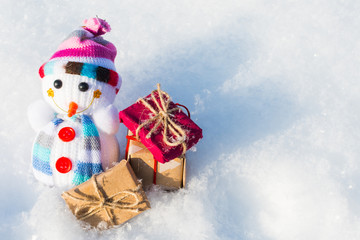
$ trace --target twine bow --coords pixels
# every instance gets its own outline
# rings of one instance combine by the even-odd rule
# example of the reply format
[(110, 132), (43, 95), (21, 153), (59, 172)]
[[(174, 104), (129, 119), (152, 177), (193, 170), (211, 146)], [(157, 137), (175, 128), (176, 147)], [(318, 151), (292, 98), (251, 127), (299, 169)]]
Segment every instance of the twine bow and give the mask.
[[(138, 197), (137, 193), (140, 189), (141, 185), (140, 183), (135, 190), (125, 190), (115, 194), (109, 197), (105, 197), (103, 193), (99, 189), (95, 174), (90, 180), (94, 185), (95, 190), (97, 194), (97, 199), (91, 198), (78, 197), (74, 196), (67, 192), (62, 193), (74, 200), (80, 201), (86, 203), (86, 206), (77, 206), (74, 211), (74, 214), (78, 219), (83, 220), (103, 210), (105, 211), (108, 219), (112, 225), (115, 225), (112, 215), (110, 213), (110, 209), (122, 209), (136, 213), (136, 212), (140, 212), (138, 206), (141, 202)], [(123, 201), (123, 200), (131, 195), (135, 200), (134, 202), (130, 203)], [(113, 199), (119, 196), (122, 195), (119, 199), (115, 200)]]
[[(163, 129), (162, 135), (163, 137), (163, 141), (166, 145), (175, 147), (179, 145), (183, 146), (183, 155), (188, 150), (185, 143), (186, 137), (186, 133), (184, 129), (179, 125), (174, 122), (171, 118), (171, 113), (179, 110), (178, 107), (169, 108), (170, 100), (170, 96), (165, 92), (160, 89), (160, 84), (157, 84), (157, 90), (155, 90), (151, 93), (151, 97), (156, 106), (158, 110), (155, 110), (145, 99), (141, 98), (138, 100), (155, 115), (155, 116), (147, 120), (137, 127), (135, 136), (139, 140), (139, 133), (142, 128), (156, 121), (154, 125), (150, 130), (146, 136), (148, 140), (151, 136), (157, 129), (162, 123)], [(153, 93), (157, 91), (160, 100), (160, 104)], [(175, 140), (168, 136), (168, 131), (174, 135), (175, 135)], [(163, 100), (166, 95), (167, 101)]]

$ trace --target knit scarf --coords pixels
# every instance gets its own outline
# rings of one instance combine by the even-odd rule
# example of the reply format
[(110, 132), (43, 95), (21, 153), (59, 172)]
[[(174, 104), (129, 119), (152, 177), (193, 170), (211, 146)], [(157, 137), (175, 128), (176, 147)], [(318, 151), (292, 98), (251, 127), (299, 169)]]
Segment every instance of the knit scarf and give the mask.
[[(100, 153), (101, 148), (99, 134), (95, 125), (91, 119), (91, 117), (87, 115), (74, 115), (70, 120), (80, 122), (82, 127), (81, 138), (81, 144), (79, 144), (81, 155), (80, 159), (76, 159), (76, 163), (74, 167), (74, 176), (72, 180), (72, 185), (77, 185), (91, 178), (92, 175), (97, 174), (103, 171), (101, 164)], [(52, 170), (50, 164), (50, 160), (51, 152), (53, 148), (54, 140), (57, 137), (58, 127), (64, 120), (56, 116), (55, 118), (41, 130), (36, 139), (34, 144), (32, 158), (32, 162), (33, 168), (42, 174), (49, 176), (52, 176)]]

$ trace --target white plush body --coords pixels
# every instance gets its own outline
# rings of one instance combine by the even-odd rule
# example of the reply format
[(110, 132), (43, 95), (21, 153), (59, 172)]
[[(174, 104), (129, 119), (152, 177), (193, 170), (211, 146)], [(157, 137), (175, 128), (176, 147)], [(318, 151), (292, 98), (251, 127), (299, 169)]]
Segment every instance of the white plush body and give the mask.
[[(28, 115), (31, 126), (39, 133), (44, 130), (46, 125), (53, 120), (55, 113), (59, 117), (64, 120), (57, 128), (58, 130), (64, 127), (70, 127), (74, 129), (77, 137), (81, 135), (82, 127), (80, 123), (70, 119), (64, 110), (68, 108), (70, 102), (75, 102), (78, 106), (78, 112), (87, 109), (79, 114), (85, 114), (91, 118), (99, 134), (101, 148), (100, 152), (101, 156), (101, 163), (103, 170), (110, 168), (119, 160), (119, 146), (115, 135), (119, 128), (118, 111), (112, 104), (116, 94), (114, 88), (105, 83), (83, 76), (77, 75), (63, 74), (56, 75), (46, 76), (42, 81), (42, 88), (45, 101), (41, 100), (37, 101), (28, 107)], [(72, 181), (74, 173), (74, 167), (68, 173), (61, 173), (56, 170), (55, 163), (60, 157), (65, 156), (71, 159), (73, 167), (82, 156), (79, 146), (81, 139), (76, 138), (70, 142), (65, 142), (55, 136), (51, 149), (50, 164), (52, 172), (52, 176), (46, 176), (34, 168), (35, 177), (40, 181), (48, 185), (53, 185), (66, 188), (73, 186)], [(78, 85), (85, 82), (89, 85), (89, 89), (84, 92), (79, 91)], [(97, 90), (101, 91), (101, 98), (95, 98), (91, 104), (93, 93)], [(54, 81), (59, 79), (62, 81), (62, 87), (58, 89), (54, 88)], [(53, 98), (48, 96), (48, 91), (51, 87), (54, 93)]]

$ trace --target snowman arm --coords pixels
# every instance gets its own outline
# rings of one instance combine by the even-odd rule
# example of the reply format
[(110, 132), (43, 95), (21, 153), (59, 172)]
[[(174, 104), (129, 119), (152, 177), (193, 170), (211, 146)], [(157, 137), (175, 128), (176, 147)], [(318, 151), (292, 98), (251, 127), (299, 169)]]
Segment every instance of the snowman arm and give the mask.
[(117, 133), (120, 124), (118, 116), (118, 111), (112, 104), (104, 108), (100, 109), (93, 114), (93, 119), (95, 124), (101, 131), (111, 135), (115, 135)]
[(42, 99), (39, 99), (29, 105), (27, 111), (28, 119), (32, 128), (36, 131), (40, 130), (54, 118), (54, 113), (53, 109)]

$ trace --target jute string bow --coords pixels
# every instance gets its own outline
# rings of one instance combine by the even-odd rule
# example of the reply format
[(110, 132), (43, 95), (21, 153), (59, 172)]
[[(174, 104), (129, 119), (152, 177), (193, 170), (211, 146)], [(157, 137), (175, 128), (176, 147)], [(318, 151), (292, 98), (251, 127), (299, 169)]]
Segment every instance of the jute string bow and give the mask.
[[(151, 93), (151, 97), (154, 103), (156, 104), (157, 110), (152, 107), (146, 100), (142, 98), (138, 99), (142, 104), (152, 112), (155, 116), (147, 120), (137, 127), (135, 136), (139, 141), (139, 133), (142, 128), (149, 125), (154, 122), (156, 122), (150, 130), (146, 136), (148, 140), (161, 124), (163, 125), (163, 130), (162, 134), (163, 138), (163, 141), (166, 145), (175, 147), (182, 144), (183, 150), (183, 155), (188, 150), (185, 143), (186, 137), (186, 133), (184, 129), (179, 125), (174, 122), (171, 118), (171, 113), (179, 110), (178, 107), (169, 108), (170, 100), (170, 96), (165, 92), (160, 89), (160, 84), (157, 84), (157, 90), (155, 90)], [(160, 100), (160, 104), (154, 94), (157, 91)], [(171, 139), (171, 134), (169, 138), (168, 132), (175, 136), (175, 139)], [(165, 102), (164, 96), (167, 98)]]
[[(142, 185), (140, 183), (135, 190), (125, 190), (108, 197), (105, 197), (103, 193), (99, 189), (95, 174), (90, 180), (94, 185), (95, 190), (97, 194), (98, 199), (92, 199), (74, 196), (67, 192), (62, 193), (74, 200), (80, 201), (87, 204), (81, 206), (77, 206), (74, 211), (74, 214), (78, 219), (83, 220), (103, 210), (105, 210), (108, 219), (111, 224), (115, 225), (112, 215), (110, 213), (110, 209), (122, 209), (136, 213), (139, 212), (138, 206), (141, 202), (139, 198), (137, 193)], [(123, 201), (124, 199), (132, 196), (135, 200), (134, 202), (130, 203)], [(120, 197), (114, 201), (114, 198), (119, 196)]]

